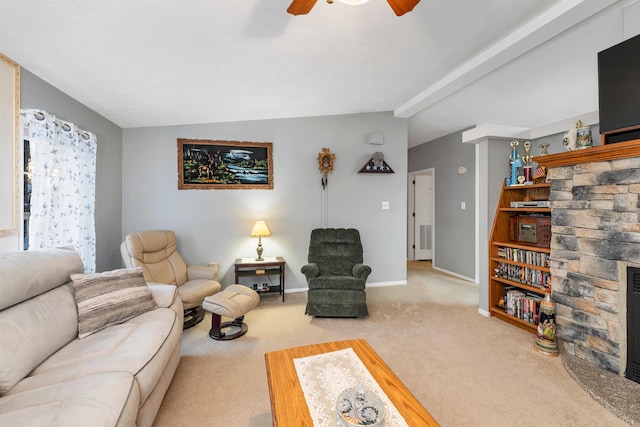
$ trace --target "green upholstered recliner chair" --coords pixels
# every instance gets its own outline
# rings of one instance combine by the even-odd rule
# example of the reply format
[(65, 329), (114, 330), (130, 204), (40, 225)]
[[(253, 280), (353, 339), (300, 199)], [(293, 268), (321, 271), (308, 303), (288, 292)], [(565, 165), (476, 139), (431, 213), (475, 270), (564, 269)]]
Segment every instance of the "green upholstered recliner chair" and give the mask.
[(312, 229), (310, 240), (308, 259), (308, 264), (304, 265), (301, 270), (305, 276), (309, 287), (306, 314), (318, 317), (363, 317), (368, 315), (366, 300), (365, 283), (367, 278), (371, 272), (371, 268), (363, 263), (363, 251), (359, 231), (355, 229), (334, 228)]

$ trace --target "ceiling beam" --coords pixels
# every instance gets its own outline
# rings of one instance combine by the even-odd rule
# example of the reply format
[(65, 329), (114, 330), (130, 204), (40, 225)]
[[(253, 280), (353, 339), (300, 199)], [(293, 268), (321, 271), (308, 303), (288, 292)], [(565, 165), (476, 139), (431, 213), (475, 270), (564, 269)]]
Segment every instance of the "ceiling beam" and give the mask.
[(599, 123), (599, 111), (593, 111), (574, 117), (568, 118), (536, 128), (528, 128), (491, 124), (485, 124), (479, 125), (462, 133), (462, 143), (477, 143), (482, 140), (489, 138), (496, 139), (523, 139), (530, 140), (565, 132), (576, 124), (579, 119), (585, 126), (591, 126)]
[(494, 71), (509, 62), (590, 17), (620, 0), (563, 0), (492, 46), (479, 54), (404, 104), (394, 110), (394, 116), (402, 118), (408, 118), (436, 103), (482, 77)]

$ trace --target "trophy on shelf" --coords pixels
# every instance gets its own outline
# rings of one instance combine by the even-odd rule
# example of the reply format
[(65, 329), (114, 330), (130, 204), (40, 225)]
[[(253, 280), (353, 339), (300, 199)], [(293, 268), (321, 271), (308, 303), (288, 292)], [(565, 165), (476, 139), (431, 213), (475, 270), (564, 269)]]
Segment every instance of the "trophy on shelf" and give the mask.
[(531, 170), (531, 165), (532, 157), (529, 152), (531, 144), (531, 141), (526, 141), (523, 145), (525, 150), (525, 154), (522, 158), (524, 174), (524, 184), (528, 185), (533, 184)]
[(511, 177), (507, 179), (507, 184), (511, 186), (521, 184), (524, 182), (524, 177), (518, 177), (517, 172), (519, 167), (522, 167), (522, 160), (517, 152), (517, 148), (519, 144), (519, 140), (514, 140), (509, 143), (512, 149), (510, 158), (511, 170)]
[(542, 143), (538, 145), (541, 150), (541, 156), (545, 156), (548, 155), (547, 149), (549, 146), (549, 144), (547, 143)]

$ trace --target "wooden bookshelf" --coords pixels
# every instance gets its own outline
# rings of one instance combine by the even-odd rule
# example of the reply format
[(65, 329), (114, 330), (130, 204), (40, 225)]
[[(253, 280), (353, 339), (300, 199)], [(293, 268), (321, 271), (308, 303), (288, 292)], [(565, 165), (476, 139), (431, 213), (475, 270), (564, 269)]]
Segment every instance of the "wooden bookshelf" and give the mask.
[[(530, 242), (517, 241), (513, 239), (512, 217), (521, 216), (537, 218), (550, 216), (551, 209), (544, 207), (512, 207), (510, 202), (521, 201), (545, 201), (549, 199), (550, 183), (539, 183), (534, 185), (511, 186), (503, 185), (492, 227), (489, 245), (489, 307), (490, 315), (535, 334), (537, 328), (536, 319), (536, 304), (547, 294), (551, 292), (551, 281), (549, 263), (550, 250), (547, 243), (543, 246)], [(507, 290), (511, 294), (518, 294), (519, 306), (507, 313)]]

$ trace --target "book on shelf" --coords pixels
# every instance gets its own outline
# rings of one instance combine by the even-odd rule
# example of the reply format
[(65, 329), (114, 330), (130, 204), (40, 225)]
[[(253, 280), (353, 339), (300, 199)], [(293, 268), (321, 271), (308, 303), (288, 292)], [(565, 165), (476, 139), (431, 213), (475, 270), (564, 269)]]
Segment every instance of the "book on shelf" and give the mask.
[(543, 271), (533, 268), (510, 264), (500, 261), (495, 269), (495, 277), (501, 278), (520, 283), (542, 289), (550, 288), (551, 282), (551, 277), (549, 272)]
[(540, 304), (543, 298), (539, 295), (523, 291), (513, 287), (507, 287), (505, 290), (505, 312), (510, 315), (532, 324), (537, 324), (539, 320), (539, 316)]
[(529, 264), (542, 267), (548, 267), (550, 255), (547, 253), (508, 247), (498, 247), (497, 253), (498, 257), (504, 258), (511, 261)]

